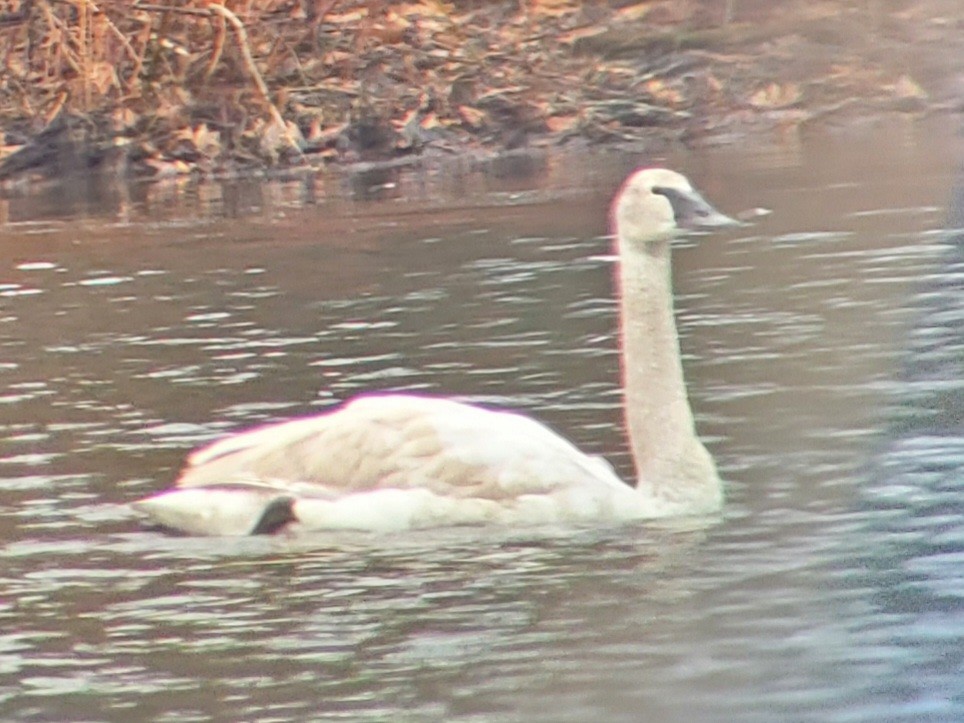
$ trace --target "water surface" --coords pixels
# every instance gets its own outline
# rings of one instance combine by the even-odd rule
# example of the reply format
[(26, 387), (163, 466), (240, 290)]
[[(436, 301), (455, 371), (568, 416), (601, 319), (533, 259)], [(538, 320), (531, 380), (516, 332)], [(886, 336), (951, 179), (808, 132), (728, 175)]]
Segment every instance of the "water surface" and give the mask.
[(256, 185), (63, 188), (5, 202), (0, 257), (0, 718), (24, 720), (116, 720), (763, 721), (954, 720), (964, 718), (964, 536), (961, 497), (964, 474), (964, 243), (944, 226), (964, 226), (954, 147), (948, 134), (911, 128), (832, 138), (812, 138), (754, 153), (737, 147), (668, 158), (727, 212), (764, 206), (773, 213), (734, 233), (679, 245), (674, 261), (681, 339), (697, 422), (727, 481), (728, 503), (719, 521), (563, 531), (432, 531), (375, 539), (359, 536), (217, 540), (166, 537), (140, 529), (124, 504), (168, 484), (188, 448), (246, 425), (324, 409), (362, 390), (418, 390), (527, 411), (632, 476), (622, 430), (606, 205), (625, 173), (644, 157), (606, 154), (474, 172), (470, 169)]

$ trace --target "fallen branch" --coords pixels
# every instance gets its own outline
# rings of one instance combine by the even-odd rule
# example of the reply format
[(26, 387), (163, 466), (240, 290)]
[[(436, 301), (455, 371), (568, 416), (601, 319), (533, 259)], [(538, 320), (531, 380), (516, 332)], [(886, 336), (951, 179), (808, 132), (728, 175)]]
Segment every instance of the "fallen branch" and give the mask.
[(283, 133), (285, 139), (294, 150), (301, 154), (301, 149), (296, 141), (292, 136), (280, 112), (271, 99), (269, 90), (263, 78), (258, 70), (251, 54), (246, 30), (241, 20), (231, 11), (221, 4), (211, 4), (209, 9), (213, 15), (218, 15), (228, 22), (233, 28), (244, 60), (250, 74), (264, 101), (267, 105), (275, 123)]

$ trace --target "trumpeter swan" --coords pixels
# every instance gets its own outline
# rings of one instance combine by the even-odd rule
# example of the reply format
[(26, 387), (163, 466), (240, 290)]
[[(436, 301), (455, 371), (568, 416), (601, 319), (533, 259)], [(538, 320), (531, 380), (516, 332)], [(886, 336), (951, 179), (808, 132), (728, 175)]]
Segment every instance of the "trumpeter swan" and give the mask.
[(520, 524), (626, 519), (709, 513), (721, 507), (722, 490), (715, 464), (696, 434), (685, 386), (673, 310), (669, 242), (684, 229), (719, 227), (736, 223), (710, 206), (682, 175), (668, 169), (639, 169), (626, 180), (613, 203), (612, 216), (619, 259), (619, 289), (625, 414), (638, 480), (635, 488), (623, 483), (604, 459), (586, 454), (541, 423), (513, 412), (491, 410), (442, 398), (404, 394), (364, 395), (328, 412), (240, 432), (191, 453), (175, 487), (134, 503), (134, 507), (156, 524), (190, 534), (231, 535), (341, 529), (380, 531), (462, 524)]

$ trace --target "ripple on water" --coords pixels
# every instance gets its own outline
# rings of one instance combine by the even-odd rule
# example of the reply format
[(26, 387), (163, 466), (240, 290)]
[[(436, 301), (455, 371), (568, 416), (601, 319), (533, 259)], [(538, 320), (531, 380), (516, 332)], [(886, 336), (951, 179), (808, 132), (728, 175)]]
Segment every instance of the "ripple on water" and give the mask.
[[(953, 248), (931, 229), (932, 182), (900, 169), (841, 186), (862, 196), (813, 225), (814, 197), (840, 178), (799, 180), (770, 172), (720, 184), (736, 207), (765, 203), (775, 211), (737, 239), (681, 244), (675, 278), (683, 351), (699, 429), (721, 464), (729, 498), (721, 519), (574, 531), (439, 531), (377, 539), (362, 535), (216, 540), (175, 538), (137, 529), (127, 501), (166, 486), (189, 448), (240, 426), (324, 407), (363, 389), (425, 390), (528, 411), (628, 470), (622, 436), (610, 241), (600, 236), (606, 208), (590, 223), (570, 200), (536, 207), (539, 224), (505, 218), (504, 208), (458, 215), (450, 230), (436, 216), (395, 217), (384, 238), (362, 229), (366, 209), (352, 206), (350, 243), (319, 230), (306, 239), (237, 243), (229, 224), (167, 223), (105, 261), (80, 227), (77, 242), (34, 251), (0, 287), (6, 306), (0, 318), (0, 566), (0, 717), (7, 719), (307, 719), (490, 721), (960, 720), (961, 490), (960, 377), (960, 268), (942, 259)], [(882, 177), (901, 177), (909, 195), (896, 210), (868, 195)], [(324, 228), (324, 219), (306, 212), (305, 227)]]

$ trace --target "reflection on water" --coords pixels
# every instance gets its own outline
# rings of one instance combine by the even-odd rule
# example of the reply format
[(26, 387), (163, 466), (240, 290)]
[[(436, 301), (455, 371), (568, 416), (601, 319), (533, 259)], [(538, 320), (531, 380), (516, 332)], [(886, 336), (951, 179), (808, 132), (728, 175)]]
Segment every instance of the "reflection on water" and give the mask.
[[(854, 626), (867, 646), (894, 661), (892, 676), (903, 682), (889, 697), (898, 697), (909, 712), (925, 717), (960, 718), (964, 695), (961, 673), (964, 668), (964, 653), (960, 646), (964, 591), (964, 504), (961, 497), (964, 474), (964, 175), (960, 175), (950, 198), (944, 247), (930, 273), (922, 275), (909, 304), (914, 314), (901, 367), (891, 393), (894, 403), (892, 418), (882, 436), (871, 466), (872, 476), (863, 487), (858, 503), (867, 526), (853, 548), (862, 563), (862, 583), (871, 593), (865, 601), (871, 614)], [(946, 705), (949, 697), (957, 708)]]
[(727, 210), (769, 206), (775, 213), (737, 235), (679, 247), (675, 267), (682, 340), (698, 424), (729, 482), (724, 520), (702, 530), (674, 524), (568, 531), (430, 531), (386, 539), (334, 536), (304, 540), (167, 538), (139, 530), (122, 504), (167, 484), (187, 448), (246, 424), (317, 410), (364, 389), (419, 389), (526, 410), (630, 474), (621, 428), (605, 204), (634, 159), (610, 157), (544, 164), (525, 179), (398, 173), (373, 201), (337, 181), (212, 189), (175, 192), (163, 203), (158, 189), (129, 189), (100, 217), (91, 205), (58, 217), (49, 198), (12, 200), (0, 240), (0, 717), (6, 719), (547, 720), (953, 720), (963, 718), (961, 481), (964, 477), (962, 255), (959, 235), (940, 233), (952, 197), (949, 226), (962, 226), (946, 140), (914, 134), (859, 143), (806, 141), (791, 154), (740, 156), (722, 151), (671, 159)]

